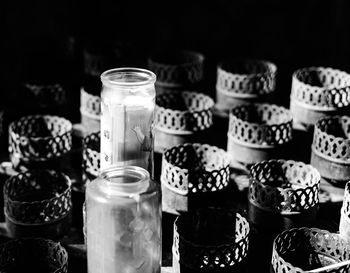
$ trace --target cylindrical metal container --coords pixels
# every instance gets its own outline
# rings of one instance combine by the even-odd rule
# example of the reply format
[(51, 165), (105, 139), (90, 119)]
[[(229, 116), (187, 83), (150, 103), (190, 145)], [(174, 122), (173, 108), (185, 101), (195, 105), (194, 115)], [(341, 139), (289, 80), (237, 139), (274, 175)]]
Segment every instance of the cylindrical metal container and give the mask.
[[(326, 266), (346, 261), (350, 259), (350, 247), (347, 243), (339, 234), (331, 233), (325, 230), (321, 230), (316, 228), (296, 228), (284, 231), (275, 238), (273, 245), (271, 268), (271, 273), (295, 273), (314, 272), (311, 270), (316, 270)], [(331, 270), (321, 270), (316, 272), (325, 272), (344, 273), (349, 272), (350, 268), (349, 263)]]
[(151, 180), (147, 171), (139, 167), (133, 166), (125, 167), (113, 167), (104, 170), (98, 178), (87, 185), (86, 192), (86, 220), (85, 224), (86, 228), (88, 273), (141, 272), (159, 273), (161, 265), (161, 197), (160, 188), (158, 184)]
[(231, 109), (229, 121), (227, 150), (231, 157), (231, 166), (236, 168), (249, 169), (250, 165), (266, 160), (274, 158), (280, 158), (286, 156), (287, 147), (292, 138), (292, 118), (288, 110), (280, 106), (269, 104), (254, 104), (250, 105), (244, 105)]
[(220, 198), (220, 193), (228, 187), (230, 176), (229, 163), (230, 165), (230, 158), (226, 151), (207, 144), (200, 144), (196, 143), (192, 144), (188, 144), (178, 145), (166, 150), (163, 155), (161, 178), (163, 199), (162, 197), (163, 210), (169, 213), (177, 214), (189, 211), (199, 207), (206, 207), (212, 205), (210, 202)]
[(263, 161), (252, 166), (250, 170), (250, 181), (248, 193), (249, 207), (249, 214), (251, 222), (255, 224), (257, 228), (272, 231), (280, 231), (289, 228), (313, 224), (316, 217), (319, 200), (318, 198), (320, 185), (320, 175), (318, 171), (310, 165), (300, 162), (289, 160), (271, 160), (267, 161)]
[(70, 121), (62, 117), (47, 115), (35, 115), (33, 116), (25, 116), (16, 121), (11, 123), (9, 127), (9, 148), (10, 158), (14, 168), (18, 168), (22, 166), (29, 168), (45, 168), (64, 169), (68, 168), (66, 163), (69, 159), (69, 153), (72, 147), (72, 125)]
[(217, 102), (215, 108), (215, 113), (223, 116), (228, 117), (230, 109), (245, 104), (249, 104), (257, 102), (268, 101), (275, 89), (277, 68), (276, 65), (270, 62), (261, 60), (237, 60), (235, 61), (228, 61), (220, 63), (217, 68), (216, 96)]
[(311, 157), (311, 164), (318, 169), (323, 178), (330, 179), (334, 182), (345, 182), (350, 180), (350, 117), (344, 116), (336, 116), (332, 117), (325, 117), (317, 121), (315, 125)]
[(100, 131), (100, 123), (101, 105), (101, 101), (100, 96), (94, 95), (89, 93), (83, 88), (81, 88), (80, 105), (81, 121), (84, 131), (85, 134), (93, 133), (99, 131)]
[(350, 99), (350, 74), (336, 69), (321, 67), (310, 67), (300, 69), (294, 72), (292, 82), (292, 88), (290, 98), (290, 109), (293, 116), (293, 127), (300, 130), (308, 131), (312, 129), (317, 120), (323, 117), (333, 115), (345, 114), (345, 111), (349, 111)]
[(83, 149), (82, 176), (82, 180), (83, 184), (82, 187), (85, 188), (87, 184), (97, 178), (100, 172), (100, 132), (96, 132), (91, 134), (90, 134), (83, 139)]
[(64, 247), (63, 247), (58, 243), (50, 240), (39, 238), (29, 238), (25, 239), (20, 239), (12, 240), (0, 245), (0, 272), (27, 272), (50, 273), (68, 273), (68, 254)]
[(49, 170), (37, 170), (17, 174), (6, 181), (4, 187), (4, 210), (7, 227), (9, 232), (12, 237), (33, 237), (56, 238), (61, 237), (69, 231), (71, 222), (72, 203), (71, 196), (71, 183), (69, 178), (65, 174)]
[(247, 220), (238, 213), (229, 210), (221, 209), (209, 208), (207, 209), (200, 209), (188, 214), (178, 216), (174, 223), (174, 230), (172, 251), (173, 257), (173, 269), (174, 273), (196, 272), (245, 272), (245, 265), (248, 253), (250, 228)]
[(113, 166), (138, 166), (148, 170), (153, 177), (153, 126), (155, 103), (155, 89), (154, 84), (156, 80), (155, 74), (147, 70), (135, 68), (119, 68), (106, 71), (102, 73), (101, 78), (103, 85), (101, 95), (101, 170)]
[(166, 149), (170, 148), (176, 145), (183, 144), (189, 142), (204, 142), (204, 134), (210, 129), (213, 124), (212, 115), (212, 110), (214, 103), (210, 97), (201, 93), (185, 91), (178, 93), (168, 92), (158, 95), (156, 101), (155, 126), (155, 151), (161, 153)]

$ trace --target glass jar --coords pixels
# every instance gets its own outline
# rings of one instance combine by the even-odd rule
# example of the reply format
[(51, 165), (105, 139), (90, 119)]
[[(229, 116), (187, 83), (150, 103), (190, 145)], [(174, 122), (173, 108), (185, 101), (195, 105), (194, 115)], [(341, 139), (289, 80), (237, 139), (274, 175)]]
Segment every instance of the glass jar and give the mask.
[(101, 99), (101, 170), (113, 166), (138, 166), (148, 170), (152, 177), (153, 173), (153, 126), (155, 103), (155, 87), (154, 85), (156, 78), (155, 74), (147, 70), (135, 68), (119, 68), (106, 71), (101, 75), (102, 86)]
[(135, 166), (130, 166), (126, 167), (112, 167), (104, 170), (98, 178), (88, 184), (86, 191), (86, 231), (88, 266), (88, 273), (135, 273), (139, 272), (156, 273), (160, 273), (161, 263), (161, 195), (159, 185), (150, 179), (149, 174), (146, 170)]

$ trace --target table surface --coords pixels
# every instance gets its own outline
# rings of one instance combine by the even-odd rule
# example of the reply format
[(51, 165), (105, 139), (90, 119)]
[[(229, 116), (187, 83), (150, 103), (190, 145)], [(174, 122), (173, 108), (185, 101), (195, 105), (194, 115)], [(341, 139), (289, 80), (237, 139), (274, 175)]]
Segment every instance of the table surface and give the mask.
[[(85, 247), (83, 243), (81, 207), (84, 197), (84, 193), (73, 190), (73, 222), (71, 230), (65, 237), (60, 239), (61, 243), (65, 246), (69, 254), (69, 272), (79, 273), (80, 272), (87, 273)], [(252, 224), (251, 225), (248, 259), (246, 268), (246, 272), (265, 272), (269, 272), (272, 249), (272, 244), (274, 237), (279, 233), (268, 230), (263, 230)], [(323, 181), (321, 186), (328, 194), (328, 199), (321, 202), (318, 209), (316, 221), (311, 226), (327, 229), (333, 232), (337, 232), (339, 223), (341, 205), (344, 192), (343, 185), (336, 185)], [(236, 183), (237, 176), (237, 172), (232, 172), (230, 186), (221, 193), (220, 198), (213, 200), (213, 204), (217, 207), (222, 207), (234, 209), (246, 216), (248, 212), (247, 189), (247, 183)], [(163, 253), (163, 265), (166, 272), (172, 264), (172, 256), (171, 251), (173, 231), (173, 223), (177, 216), (163, 211), (162, 221)], [(312, 137), (310, 134), (295, 131), (293, 143), (290, 150), (291, 152), (287, 157), (291, 159), (303, 161), (309, 163), (311, 149), (310, 148)], [(223, 128), (213, 129), (204, 142), (218, 146), (225, 149), (225, 137), (221, 135), (217, 137), (216, 133)], [(161, 169), (161, 154), (155, 154), (155, 180), (159, 182), (159, 177)], [(5, 223), (0, 223), (0, 243), (9, 239)], [(0, 167), (0, 180), (3, 184), (7, 176), (8, 171)], [(74, 180), (80, 175), (79, 170), (72, 168), (70, 175)], [(0, 159), (7, 162), (7, 152), (2, 152)], [(75, 166), (80, 164), (71, 164)]]

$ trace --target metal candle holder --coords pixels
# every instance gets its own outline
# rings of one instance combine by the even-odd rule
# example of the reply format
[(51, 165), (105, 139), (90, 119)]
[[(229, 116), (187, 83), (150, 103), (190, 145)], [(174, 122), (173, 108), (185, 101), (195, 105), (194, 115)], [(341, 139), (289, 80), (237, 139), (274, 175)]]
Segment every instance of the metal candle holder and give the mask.
[[(271, 272), (278, 273), (299, 273), (318, 268), (350, 259), (350, 247), (345, 240), (338, 235), (327, 231), (314, 228), (308, 228), (303, 227), (288, 230), (283, 232), (276, 237), (273, 244), (272, 259), (271, 265), (272, 265)], [(349, 271), (350, 265), (344, 265), (330, 271), (321, 271), (324, 272), (334, 272), (345, 273)]]
[(100, 169), (100, 132), (96, 132), (86, 136), (83, 140), (83, 162), (82, 179), (85, 187), (86, 184), (92, 181), (99, 175)]
[[(203, 133), (212, 126), (213, 122), (212, 117), (212, 110), (214, 103), (212, 99), (208, 96), (200, 93), (186, 91), (179, 93), (165, 93), (157, 96), (156, 101), (155, 126), (155, 151), (161, 153), (166, 149), (187, 142), (193, 142), (200, 141)], [(176, 109), (182, 104), (183, 104), (181, 109)]]
[[(162, 201), (163, 210), (174, 213), (185, 212), (190, 209), (190, 200), (195, 196), (207, 195), (204, 199), (208, 202), (209, 196), (224, 190), (228, 186), (230, 173), (229, 168), (230, 159), (227, 153), (223, 150), (216, 147), (205, 144), (195, 144), (185, 144), (176, 146), (166, 150), (163, 155), (161, 178), (163, 196)], [(198, 206), (201, 204), (197, 203), (194, 205)]]
[(35, 272), (58, 273), (68, 273), (68, 252), (60, 244), (50, 240), (39, 238), (30, 238), (25, 239), (20, 239), (12, 240), (0, 245), (0, 272)]
[(240, 106), (232, 109), (230, 113), (228, 135), (227, 151), (232, 156), (231, 166), (244, 169), (250, 165), (265, 160), (273, 158), (280, 158), (285, 151), (287, 144), (292, 140), (292, 118), (288, 110), (280, 106), (269, 104), (253, 104)]
[(90, 94), (83, 89), (85, 88), (81, 88), (81, 94), (80, 101), (81, 105), (80, 109), (81, 117), (81, 122), (84, 128), (86, 134), (96, 132), (100, 130), (100, 126), (101, 102), (100, 96), (98, 96)]
[(294, 72), (292, 82), (292, 88), (290, 100), (290, 109), (293, 116), (294, 126), (295, 128), (308, 131), (312, 128), (318, 119), (326, 116), (340, 114), (347, 109), (350, 104), (350, 74), (336, 69), (321, 67), (309, 67), (300, 69)]
[(236, 269), (241, 273), (248, 254), (249, 236), (250, 229), (248, 221), (238, 213), (226, 210), (214, 209), (201, 209), (193, 213), (179, 216), (174, 223), (174, 231), (172, 251), (173, 255), (173, 269), (175, 273), (184, 272), (231, 272)]
[(203, 74), (204, 56), (197, 52), (182, 50), (184, 51), (161, 52), (153, 56), (148, 59), (148, 66), (150, 70), (154, 72), (157, 76), (157, 80), (156, 84), (157, 94), (159, 94), (166, 90), (172, 90), (188, 88), (200, 82), (203, 78)]
[(350, 242), (350, 182), (348, 182), (345, 187), (345, 191), (344, 195), (343, 204), (341, 210), (341, 214), (339, 228), (340, 235), (344, 238), (349, 242)]
[(49, 170), (37, 170), (35, 171), (25, 172), (11, 177), (5, 182), (4, 189), (4, 207), (5, 217), (8, 229), (12, 237), (39, 237), (56, 238), (61, 236), (69, 230), (70, 226), (72, 205), (71, 196), (71, 183), (69, 178), (65, 175), (61, 173)]
[(271, 160), (267, 161), (263, 161), (252, 166), (250, 170), (250, 179), (248, 199), (249, 201), (249, 212), (251, 221), (260, 227), (266, 227), (270, 229), (281, 229), (290, 228), (296, 225), (310, 223), (315, 219), (316, 214), (319, 201), (318, 197), (320, 185), (320, 175), (318, 171), (310, 165), (295, 161), (289, 160)]
[(71, 122), (64, 118), (56, 116), (44, 115), (36, 115), (32, 116), (25, 116), (16, 121), (11, 123), (9, 127), (9, 152), (11, 161), (14, 167), (17, 168), (23, 165), (28, 168), (39, 168), (46, 167), (59, 168), (64, 158), (71, 151), (72, 145), (72, 126)]
[(344, 116), (336, 116), (332, 117), (326, 117), (319, 120), (315, 125), (313, 142), (312, 147), (311, 164), (320, 171), (321, 176), (325, 178), (331, 179), (334, 181), (348, 181), (350, 178), (350, 117)]
[(261, 60), (236, 60), (238, 61), (224, 62), (220, 63), (217, 68), (216, 96), (217, 100), (216, 108), (216, 112), (221, 115), (227, 117), (230, 109), (245, 104), (250, 104), (256, 102), (267, 100), (269, 95), (275, 90), (277, 69), (276, 65), (270, 62)]

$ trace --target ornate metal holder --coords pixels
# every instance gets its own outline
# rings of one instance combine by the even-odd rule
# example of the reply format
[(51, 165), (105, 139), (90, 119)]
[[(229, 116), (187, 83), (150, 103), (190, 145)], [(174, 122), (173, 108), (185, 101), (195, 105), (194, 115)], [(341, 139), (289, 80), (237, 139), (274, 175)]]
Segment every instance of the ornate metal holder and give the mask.
[(164, 91), (168, 90), (185, 89), (190, 87), (200, 82), (203, 78), (203, 74), (204, 56), (198, 52), (186, 51), (175, 51), (173, 52), (161, 52), (158, 54), (153, 56), (148, 59), (148, 66), (150, 70), (154, 72), (157, 76), (157, 80), (156, 84), (157, 94), (160, 94)]
[[(273, 244), (272, 259), (272, 272), (277, 273), (300, 273), (319, 268), (329, 265), (348, 260), (350, 259), (350, 247), (345, 240), (338, 235), (327, 231), (314, 228), (304, 228), (292, 229), (283, 232), (276, 237)], [(345, 265), (335, 269), (321, 272), (347, 273), (350, 269), (350, 265)]]
[(26, 239), (20, 239), (12, 240), (0, 245), (0, 272), (35, 272), (58, 273), (68, 273), (68, 253), (60, 244), (50, 240), (39, 238), (30, 238)]
[(46, 109), (59, 108), (63, 106), (66, 102), (66, 93), (60, 84), (54, 84), (42, 85), (26, 83), (24, 86), (25, 95), (30, 95), (30, 103), (28, 104), (35, 106), (36, 110), (39, 110), (36, 108)]
[(347, 109), (350, 104), (350, 74), (344, 72), (336, 69), (321, 67), (309, 67), (300, 69), (294, 72), (292, 82), (292, 88), (290, 100), (290, 109), (293, 116), (294, 128), (309, 131), (320, 118), (331, 115), (341, 114)]
[(310, 165), (290, 160), (271, 160), (267, 161), (263, 161), (252, 166), (250, 170), (250, 179), (248, 199), (249, 201), (249, 213), (251, 221), (259, 227), (263, 228), (276, 229), (276, 230), (294, 227), (303, 224), (311, 223), (315, 218), (319, 201), (318, 197), (320, 185), (320, 175), (318, 171)]
[(156, 100), (155, 123), (155, 151), (161, 153), (166, 149), (187, 142), (199, 142), (203, 136), (203, 133), (211, 127), (213, 123), (212, 116), (212, 110), (214, 103), (212, 99), (208, 96), (200, 93), (186, 91), (179, 93), (164, 93), (158, 96)]
[(340, 235), (349, 242), (350, 242), (350, 182), (348, 182), (345, 187), (345, 191), (344, 195), (343, 204), (341, 210), (341, 214), (339, 228)]
[(85, 133), (88, 134), (99, 131), (100, 129), (100, 117), (101, 109), (100, 102), (101, 100), (99, 96), (94, 95), (90, 94), (83, 89), (85, 88), (81, 88), (81, 105), (80, 109), (81, 117), (81, 122), (84, 128)]
[(292, 140), (292, 118), (288, 110), (282, 107), (270, 104), (253, 104), (240, 106), (232, 109), (230, 113), (228, 135), (227, 151), (231, 156), (231, 166), (244, 169), (250, 165), (265, 160), (273, 158), (281, 158), (285, 151), (287, 144)]
[(13, 176), (5, 182), (4, 189), (4, 211), (8, 230), (12, 237), (37, 237), (56, 238), (65, 234), (70, 228), (72, 204), (71, 197), (71, 183), (69, 178), (64, 174), (50, 170), (38, 170), (34, 171), (26, 172)]
[(83, 183), (85, 188), (86, 184), (92, 181), (98, 176), (100, 169), (100, 132), (96, 132), (89, 135), (83, 139), (83, 161), (82, 168), (83, 166), (82, 177)]
[(312, 147), (311, 164), (320, 171), (321, 176), (328, 179), (331, 179), (336, 182), (347, 181), (350, 179), (350, 117), (344, 116), (336, 116), (332, 117), (326, 117), (319, 120), (315, 125), (313, 142)]
[[(202, 205), (208, 205), (208, 202), (214, 194), (218, 194), (228, 186), (230, 173), (229, 168), (230, 159), (227, 153), (223, 150), (216, 147), (205, 144), (182, 144), (166, 150), (163, 155), (161, 178), (162, 188), (162, 206), (164, 211), (177, 214), (180, 212), (185, 212), (191, 210), (192, 206), (197, 207)], [(195, 197), (196, 203), (191, 201)], [(204, 200), (199, 200), (202, 195)]]
[(56, 116), (44, 115), (35, 115), (33, 116), (25, 116), (16, 121), (11, 123), (9, 127), (9, 151), (11, 162), (16, 169), (22, 166), (29, 168), (47, 168), (64, 169), (64, 162), (67, 158), (68, 153), (71, 151), (72, 143), (72, 138), (71, 134), (72, 130), (72, 126), (71, 122), (64, 118)]
[(247, 220), (239, 214), (228, 210), (212, 209), (201, 209), (193, 213), (179, 216), (174, 223), (174, 235), (172, 251), (173, 255), (173, 269), (175, 273), (184, 272), (233, 272), (237, 269), (237, 272), (243, 272), (245, 262), (247, 257), (248, 250), (250, 226)]
[(216, 109), (216, 113), (222, 116), (228, 117), (230, 109), (245, 104), (250, 104), (256, 102), (268, 100), (269, 95), (275, 90), (275, 85), (277, 69), (276, 65), (270, 62), (261, 60), (239, 60), (232, 62), (224, 62), (219, 64), (217, 70), (216, 96), (217, 100)]

